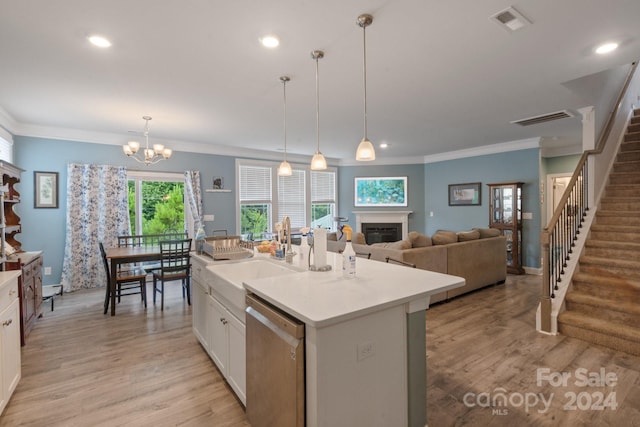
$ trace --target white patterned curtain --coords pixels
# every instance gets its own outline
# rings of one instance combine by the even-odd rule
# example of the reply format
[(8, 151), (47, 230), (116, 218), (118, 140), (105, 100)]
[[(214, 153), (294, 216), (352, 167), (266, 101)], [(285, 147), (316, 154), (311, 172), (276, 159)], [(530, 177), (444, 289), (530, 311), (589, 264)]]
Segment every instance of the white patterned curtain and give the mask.
[(188, 229), (188, 235), (194, 238), (198, 229), (203, 223), (203, 212), (201, 190), (201, 185), (200, 172), (196, 170), (196, 171), (184, 171), (185, 179), (185, 193), (190, 209), (193, 221), (193, 229)]
[(67, 196), (66, 239), (61, 282), (65, 291), (105, 286), (107, 281), (104, 265), (97, 242), (102, 241), (106, 248), (117, 245), (117, 235), (130, 234), (130, 228), (126, 169), (123, 167), (103, 165), (69, 164), (67, 170)]

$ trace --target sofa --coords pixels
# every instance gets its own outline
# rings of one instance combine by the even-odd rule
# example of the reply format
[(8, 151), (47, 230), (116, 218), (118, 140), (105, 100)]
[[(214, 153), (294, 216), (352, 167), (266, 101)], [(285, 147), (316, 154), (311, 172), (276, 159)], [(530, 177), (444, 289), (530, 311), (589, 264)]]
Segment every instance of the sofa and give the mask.
[[(416, 232), (410, 232), (407, 240), (385, 243), (366, 244), (363, 233), (355, 233), (352, 244), (356, 253), (377, 261), (386, 262), (387, 258), (423, 269), (458, 276), (465, 279), (465, 286), (431, 296), (431, 303), (442, 301), (492, 284), (503, 283), (506, 279), (506, 238), (500, 235), (499, 230), (486, 228), (475, 228), (471, 230), (459, 232), (440, 230), (430, 237)], [(345, 245), (344, 237), (340, 237), (335, 233), (329, 233), (326, 249), (335, 252), (341, 252)]]

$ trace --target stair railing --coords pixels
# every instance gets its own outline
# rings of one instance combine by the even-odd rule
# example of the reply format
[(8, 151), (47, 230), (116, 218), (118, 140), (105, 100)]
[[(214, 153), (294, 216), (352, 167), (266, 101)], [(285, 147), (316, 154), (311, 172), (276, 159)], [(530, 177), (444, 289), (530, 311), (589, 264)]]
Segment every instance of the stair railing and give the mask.
[(624, 97), (637, 68), (637, 62), (633, 62), (613, 110), (608, 118), (595, 149), (583, 152), (569, 183), (562, 196), (547, 226), (541, 233), (542, 259), (542, 286), (540, 304), (540, 330), (548, 333), (552, 332), (552, 301), (555, 297), (561, 283), (564, 279), (565, 269), (575, 247), (575, 243), (578, 238), (589, 210), (589, 162), (587, 161), (590, 156), (602, 153), (608, 140)]

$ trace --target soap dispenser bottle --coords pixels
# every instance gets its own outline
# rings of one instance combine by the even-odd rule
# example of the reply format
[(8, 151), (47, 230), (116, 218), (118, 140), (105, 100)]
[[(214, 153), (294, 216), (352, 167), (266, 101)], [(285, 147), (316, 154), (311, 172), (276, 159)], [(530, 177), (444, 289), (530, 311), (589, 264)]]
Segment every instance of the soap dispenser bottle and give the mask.
[(344, 250), (342, 254), (343, 258), (343, 264), (342, 268), (343, 272), (343, 277), (349, 279), (354, 278), (356, 273), (356, 254), (352, 246), (351, 237), (352, 233), (352, 229), (349, 225), (345, 225), (342, 227), (342, 231), (345, 235), (346, 239), (346, 244)]

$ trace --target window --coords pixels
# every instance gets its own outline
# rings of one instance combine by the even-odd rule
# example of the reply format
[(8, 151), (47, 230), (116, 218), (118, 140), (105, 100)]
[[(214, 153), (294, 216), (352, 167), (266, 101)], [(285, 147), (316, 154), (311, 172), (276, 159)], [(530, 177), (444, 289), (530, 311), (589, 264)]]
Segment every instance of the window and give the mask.
[(319, 226), (333, 230), (334, 228), (334, 218), (336, 215), (336, 173), (323, 171), (311, 171), (311, 201), (312, 205), (311, 214), (311, 219), (312, 229)]
[(292, 230), (296, 231), (300, 228), (307, 226), (315, 227), (321, 226), (331, 230), (335, 229), (334, 217), (336, 210), (336, 179), (337, 171), (333, 168), (320, 172), (310, 171), (308, 166), (292, 164), (293, 174), (288, 177), (277, 176), (277, 163), (243, 160), (236, 160), (238, 190), (239, 233), (244, 239), (255, 240), (270, 239), (275, 222), (280, 222), (284, 216), (290, 217)]
[(13, 164), (13, 139), (11, 135), (0, 127), (0, 160), (8, 162)]
[(162, 234), (166, 232), (182, 232), (186, 229), (185, 222), (185, 206), (188, 210), (188, 204), (184, 204), (184, 178), (183, 174), (159, 173), (148, 173), (128, 171), (129, 201), (129, 210), (131, 226), (131, 234)]
[(271, 168), (257, 165), (238, 165), (238, 172), (240, 215), (240, 233), (246, 240), (259, 240), (270, 238), (272, 207), (272, 183), (271, 185), (272, 172)]

